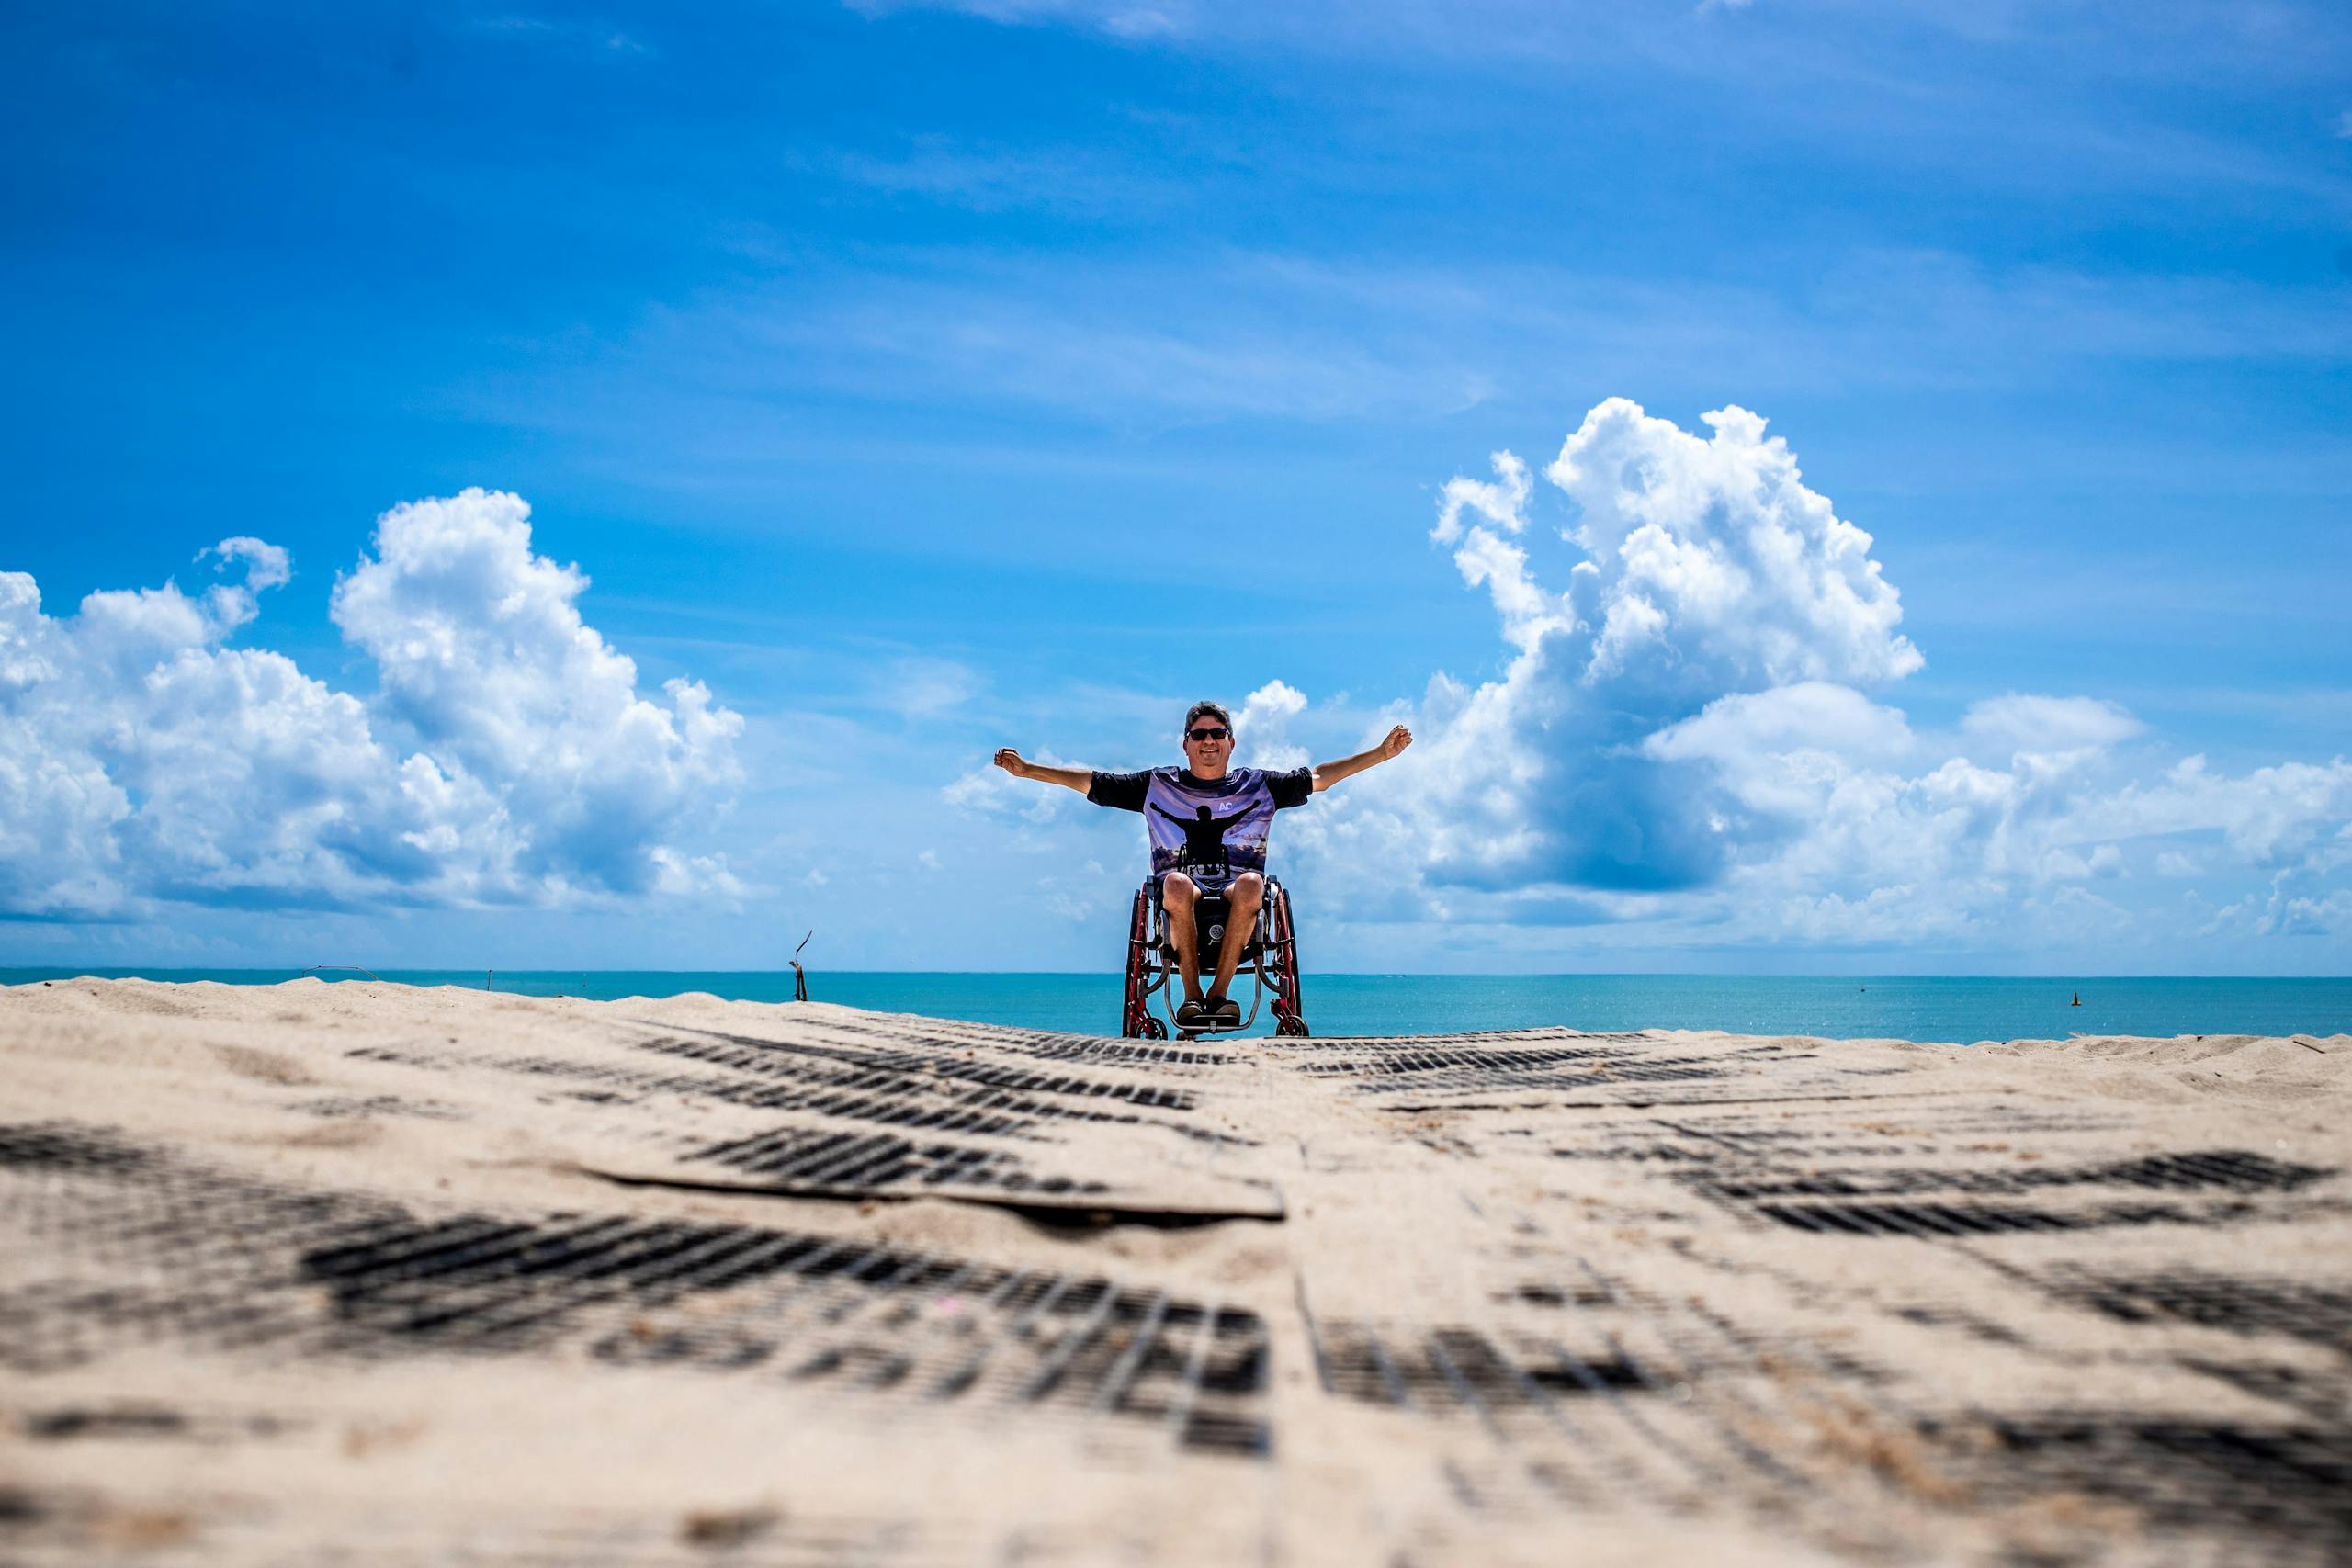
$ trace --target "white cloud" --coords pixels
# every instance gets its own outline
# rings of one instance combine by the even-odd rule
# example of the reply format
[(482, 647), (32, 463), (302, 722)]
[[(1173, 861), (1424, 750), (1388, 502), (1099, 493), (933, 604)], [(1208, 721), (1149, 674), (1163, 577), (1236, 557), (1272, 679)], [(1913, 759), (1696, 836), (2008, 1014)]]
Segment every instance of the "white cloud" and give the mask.
[(853, 8), (876, 17), (929, 3), (989, 21), (1008, 25), (1064, 25), (1096, 30), (1122, 39), (1137, 40), (1183, 33), (1194, 24), (1190, 4), (1139, 4), (1133, 0), (847, 0)]
[[(1495, 481), (1457, 480), (1444, 489), (1434, 538), (1450, 545), (1464, 582), (1488, 591), (1513, 656), (1503, 677), (1471, 689), (1440, 674), (1424, 697), (1408, 793), (1390, 774), (1370, 774), (1356, 795), (1394, 824), (1383, 860), (1418, 865), (1430, 883), (1496, 889), (1554, 883), (1626, 892), (1705, 886), (1723, 875), (1733, 834), (1680, 750), (1724, 744), (1740, 725), (1786, 726), (1806, 703), (1859, 715), (1868, 705), (1829, 688), (1887, 682), (1919, 667), (1919, 654), (1896, 631), (1900, 602), (1870, 557), (1871, 539), (1803, 483), (1792, 455), (1754, 415), (1731, 408), (1706, 416), (1713, 434), (1700, 439), (1619, 398), (1595, 407), (1544, 473), (1574, 507), (1568, 525), (1551, 536), (1575, 551), (1555, 589), (1533, 555), (1545, 531), (1528, 528), (1526, 466), (1509, 452), (1494, 455)], [(1720, 711), (1707, 723), (1645, 750), (1651, 736), (1695, 717), (1718, 698), (1793, 687), (1771, 707)], [(1871, 728), (1900, 731), (1899, 714)]]
[(2347, 818), (2352, 818), (2352, 765), (2340, 757), (2324, 765), (2291, 762), (2258, 768), (2237, 779), (2212, 772), (2202, 754), (2187, 757), (2151, 784), (2131, 783), (2099, 806), (2101, 815), (2120, 831), (2151, 835), (2219, 829), (2226, 850), (2244, 863), (2271, 868), (2309, 863), (2316, 869), (2335, 871), (2344, 863), (2340, 849)]
[(731, 900), (748, 897), (755, 890), (732, 873), (723, 856), (690, 856), (666, 846), (656, 846), (648, 855), (654, 867), (654, 890), (671, 897), (714, 895)]
[[(1710, 413), (1704, 440), (1613, 399), (1589, 414), (1545, 475), (1573, 505), (1563, 528), (1535, 527), (1523, 464), (1497, 453), (1494, 482), (1457, 479), (1442, 491), (1435, 531), (1467, 585), (1487, 591), (1509, 660), (1501, 676), (1473, 687), (1438, 674), (1413, 713), (1421, 741), (1402, 761), (1351, 784), (1288, 834), (1316, 884), (1394, 917), (1521, 921), (1538, 895), (1567, 896), (1584, 917), (1645, 923), (1707, 942), (2038, 944), (2131, 931), (2133, 841), (2148, 841), (2158, 875), (2264, 875), (2273, 886), (2224, 912), (2222, 923), (2266, 935), (2340, 931), (2352, 859), (2352, 764), (2290, 762), (2224, 775), (2196, 756), (2149, 774), (2146, 726), (2118, 705), (2092, 698), (2011, 693), (1974, 703), (1952, 732), (1924, 731), (1871, 694), (1922, 667), (1864, 534), (1803, 483), (1792, 454), (1743, 410)], [(1564, 571), (1541, 560), (1549, 538), (1574, 547)]]
[(220, 570), (226, 570), (237, 560), (246, 563), (245, 589), (256, 593), (291, 581), (290, 558), (284, 548), (245, 535), (228, 538), (198, 553), (198, 562), (217, 555), (220, 560)]
[(718, 860), (683, 854), (670, 840), (727, 798), (738, 778), (731, 747), (741, 723), (696, 682), (670, 682), (663, 703), (638, 695), (635, 667), (579, 619), (582, 575), (532, 553), (526, 506), (514, 496), (471, 491), (397, 508), (379, 518), (375, 554), (336, 585), (333, 613), (347, 641), (375, 662), (378, 693), (365, 700), (308, 676), (277, 652), (224, 646), (258, 615), (257, 593), (289, 580), (287, 552), (254, 537), (231, 537), (203, 553), (243, 575), (192, 598), (177, 587), (93, 592), (71, 616), (46, 616), (29, 575), (0, 577), (0, 909), (66, 919), (135, 913), (154, 900), (277, 907), (567, 901), (656, 891), (741, 891)]
[(1642, 743), (1645, 754), (1669, 761), (1710, 760), (1731, 763), (1755, 756), (1811, 750), (1842, 757), (1896, 757), (1914, 744), (1910, 729), (1901, 711), (1877, 705), (1850, 688), (1817, 682), (1803, 682), (1754, 694), (1738, 694), (1715, 700), (1696, 716), (1657, 731)]
[(1089, 860), (1080, 866), (1040, 877), (1037, 886), (1046, 908), (1061, 919), (1080, 925), (1096, 921), (1097, 912), (1115, 904), (1124, 905), (1132, 897), (1133, 885), (1114, 881), (1099, 860)]
[(638, 57), (650, 52), (646, 44), (628, 33), (591, 20), (555, 20), (524, 15), (512, 14), (465, 18), (456, 28), (464, 34), (520, 43), (565, 47), (593, 54)]
[(2098, 846), (2087, 856), (2069, 847), (2053, 847), (2045, 852), (2037, 869), (2040, 879), (2053, 882), (2076, 882), (2126, 875), (2120, 849), (2113, 844)]
[(849, 152), (796, 162), (888, 196), (919, 198), (986, 213), (1030, 209), (1098, 215), (1170, 208), (1184, 200), (1189, 191), (1181, 181), (1150, 179), (1114, 153), (1093, 148), (1031, 151), (989, 144), (965, 144), (939, 136), (919, 135), (897, 156)]
[(2084, 697), (2065, 698), (2011, 694), (1973, 703), (1963, 717), (1962, 728), (1970, 739), (2007, 752), (2060, 753), (2109, 747), (2144, 732), (2144, 726), (2118, 705)]
[(2242, 931), (2263, 937), (2292, 936), (2326, 937), (2352, 933), (2352, 889), (2337, 888), (2331, 891), (2298, 893), (2290, 888), (2289, 875), (2274, 878), (2266, 894), (2251, 893), (2218, 911), (2204, 931), (2208, 932)]
[(1245, 765), (1267, 769), (1292, 769), (1310, 765), (1309, 755), (1304, 747), (1292, 743), (1287, 737), (1288, 723), (1307, 709), (1307, 699), (1302, 693), (1277, 679), (1250, 693), (1234, 721), (1239, 748), (1239, 758)]
[(575, 604), (588, 580), (578, 570), (531, 552), (527, 506), (519, 497), (469, 490), (458, 497), (399, 506), (379, 519), (377, 555), (336, 585), (331, 615), (347, 639), (377, 662), (382, 711), (401, 722), (435, 764), (494, 784), (502, 814), (521, 827), (514, 850), (515, 868), (527, 882), (643, 891), (653, 881), (650, 848), (696, 805), (724, 795), (739, 779), (731, 744), (742, 725), (697, 682), (666, 682), (666, 705), (637, 694), (635, 664), (582, 623)]
[(1526, 508), (1532, 495), (1532, 483), (1526, 464), (1509, 451), (1497, 451), (1490, 458), (1498, 479), (1491, 483), (1457, 476), (1443, 486), (1439, 521), (1432, 530), (1431, 538), (1442, 544), (1453, 544), (1461, 537), (1463, 512), (1471, 511), (1515, 536), (1524, 530)]
[(964, 663), (945, 658), (920, 656), (899, 659), (893, 665), (880, 695), (883, 705), (909, 720), (933, 717), (969, 702), (981, 694), (984, 685), (978, 674)]
[[(1593, 410), (1545, 472), (1577, 508), (1577, 522), (1566, 534), (1588, 557), (1569, 591), (1583, 621), (1600, 629), (1585, 672), (1591, 681), (1628, 668), (1643, 687), (1719, 692), (1811, 679), (1869, 684), (1901, 678), (1924, 663), (1917, 650), (1894, 629), (1902, 617), (1897, 595), (1870, 556), (1871, 536), (1834, 515), (1828, 499), (1804, 486), (1793, 455), (1780, 437), (1764, 437), (1765, 420), (1734, 406), (1702, 416), (1714, 434), (1704, 442), (1623, 399), (1611, 399)], [(1640, 658), (1634, 649), (1652, 641), (1671, 651), (1670, 659)], [(1634, 626), (1630, 635), (1617, 635), (1621, 618)]]

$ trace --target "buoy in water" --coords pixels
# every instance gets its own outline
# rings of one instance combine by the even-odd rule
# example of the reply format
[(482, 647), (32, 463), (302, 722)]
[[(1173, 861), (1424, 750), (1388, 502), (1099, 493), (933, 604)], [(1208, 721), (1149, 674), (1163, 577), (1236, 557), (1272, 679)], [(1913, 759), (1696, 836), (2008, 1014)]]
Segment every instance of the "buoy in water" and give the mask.
[(2075, 992), (2070, 1005), (2074, 1007), (2079, 1007), (2083, 1004), (2081, 1004), (2078, 992)]

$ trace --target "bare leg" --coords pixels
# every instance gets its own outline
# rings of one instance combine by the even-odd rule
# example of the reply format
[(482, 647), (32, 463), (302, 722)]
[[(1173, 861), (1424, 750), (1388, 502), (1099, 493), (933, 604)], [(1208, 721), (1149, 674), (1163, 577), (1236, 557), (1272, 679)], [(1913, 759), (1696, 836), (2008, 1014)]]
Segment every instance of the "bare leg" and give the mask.
[(1197, 928), (1194, 914), (1198, 893), (1197, 885), (1182, 872), (1170, 872), (1161, 879), (1161, 901), (1169, 916), (1171, 942), (1175, 949), (1185, 1000), (1202, 1001)]
[(1209, 990), (1210, 999), (1224, 998), (1247, 944), (1264, 897), (1265, 886), (1263, 875), (1255, 872), (1242, 872), (1226, 890), (1229, 911), (1224, 939), (1221, 945), (1215, 979)]

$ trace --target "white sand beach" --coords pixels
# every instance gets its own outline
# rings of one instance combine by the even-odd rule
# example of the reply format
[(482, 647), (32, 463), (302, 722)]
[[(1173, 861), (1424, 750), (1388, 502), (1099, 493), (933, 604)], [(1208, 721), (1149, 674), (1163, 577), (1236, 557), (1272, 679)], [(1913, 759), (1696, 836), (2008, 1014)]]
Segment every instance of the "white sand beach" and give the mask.
[(0, 1559), (31, 1562), (1069, 1563), (2325, 1562), (2352, 1555), (2352, 1037), (2095, 1039), (1954, 1046), (1649, 1032), (1159, 1044), (701, 996), (609, 1003), (310, 980), (263, 988), (80, 979), (0, 991)]

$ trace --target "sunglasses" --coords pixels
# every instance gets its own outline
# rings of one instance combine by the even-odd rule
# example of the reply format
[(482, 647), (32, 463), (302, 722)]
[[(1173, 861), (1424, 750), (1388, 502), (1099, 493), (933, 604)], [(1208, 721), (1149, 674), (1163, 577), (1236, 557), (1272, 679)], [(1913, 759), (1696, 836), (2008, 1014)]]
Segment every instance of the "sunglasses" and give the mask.
[(1196, 727), (1186, 731), (1188, 739), (1194, 741), (1207, 741), (1223, 739), (1228, 737), (1229, 732), (1227, 728), (1218, 727)]

